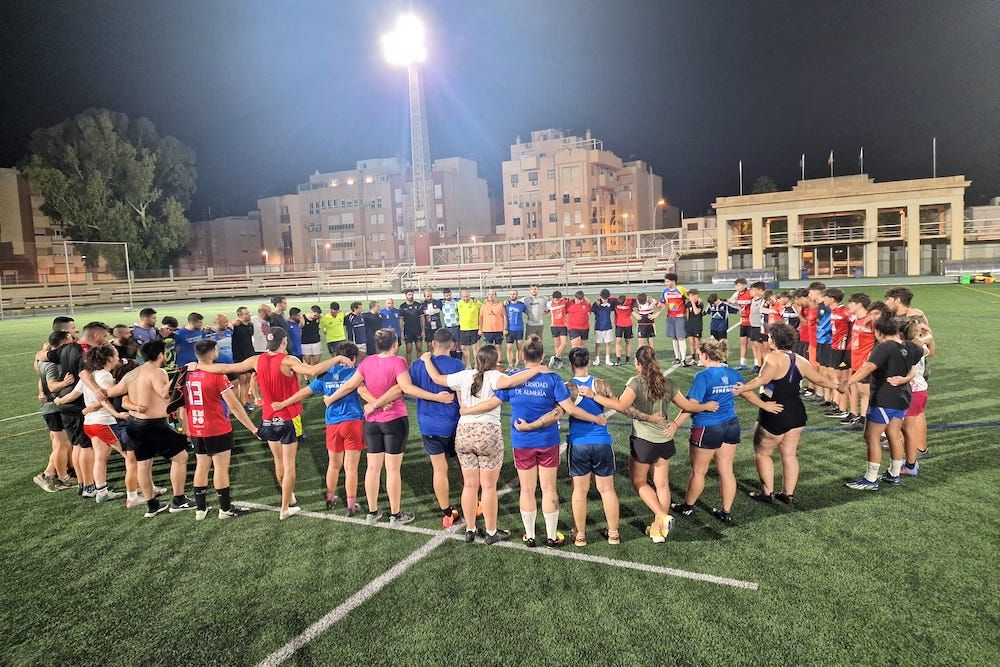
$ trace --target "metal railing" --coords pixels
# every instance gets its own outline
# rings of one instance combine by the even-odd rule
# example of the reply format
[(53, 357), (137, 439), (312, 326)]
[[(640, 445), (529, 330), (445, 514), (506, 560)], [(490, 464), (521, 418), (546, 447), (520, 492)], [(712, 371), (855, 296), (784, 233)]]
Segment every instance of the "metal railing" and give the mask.
[(865, 226), (855, 226), (845, 227), (837, 226), (827, 228), (803, 230), (790, 233), (789, 239), (791, 244), (820, 243), (833, 243), (847, 241), (863, 241), (870, 240)]

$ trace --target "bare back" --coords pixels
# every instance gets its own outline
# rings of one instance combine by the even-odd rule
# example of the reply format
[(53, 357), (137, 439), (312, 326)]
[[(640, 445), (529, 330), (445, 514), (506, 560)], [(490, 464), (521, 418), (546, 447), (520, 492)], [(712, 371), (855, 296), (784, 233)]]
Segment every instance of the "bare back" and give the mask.
[(139, 413), (134, 411), (130, 412), (131, 416), (137, 419), (152, 419), (165, 418), (167, 414), (167, 400), (160, 392), (166, 393), (163, 388), (165, 386), (169, 387), (169, 380), (167, 374), (162, 368), (146, 363), (127, 376), (129, 401), (134, 404), (147, 407), (144, 413)]

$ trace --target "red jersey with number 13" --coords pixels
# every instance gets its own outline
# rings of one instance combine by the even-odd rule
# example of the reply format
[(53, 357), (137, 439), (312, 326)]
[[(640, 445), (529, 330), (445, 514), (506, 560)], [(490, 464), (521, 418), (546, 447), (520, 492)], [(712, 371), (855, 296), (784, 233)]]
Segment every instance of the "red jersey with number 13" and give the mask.
[(185, 381), (185, 405), (187, 412), (187, 427), (189, 436), (203, 438), (229, 434), (232, 429), (224, 399), (222, 393), (233, 388), (226, 375), (209, 373), (205, 371), (198, 370), (187, 373)]

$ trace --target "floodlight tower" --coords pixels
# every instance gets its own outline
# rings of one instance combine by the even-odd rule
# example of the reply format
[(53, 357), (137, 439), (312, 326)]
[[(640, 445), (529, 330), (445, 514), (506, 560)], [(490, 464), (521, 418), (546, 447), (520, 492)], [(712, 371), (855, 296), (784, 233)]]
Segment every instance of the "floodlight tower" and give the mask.
[(428, 232), (429, 208), (431, 204), (430, 187), (432, 180), (430, 165), (428, 136), (424, 112), (424, 105), (419, 66), (426, 60), (427, 52), (424, 39), (425, 33), (423, 23), (414, 14), (403, 14), (398, 18), (395, 28), (381, 37), (385, 57), (388, 63), (407, 67), (409, 88), (409, 110), (411, 141), (411, 157), (413, 180), (413, 232)]

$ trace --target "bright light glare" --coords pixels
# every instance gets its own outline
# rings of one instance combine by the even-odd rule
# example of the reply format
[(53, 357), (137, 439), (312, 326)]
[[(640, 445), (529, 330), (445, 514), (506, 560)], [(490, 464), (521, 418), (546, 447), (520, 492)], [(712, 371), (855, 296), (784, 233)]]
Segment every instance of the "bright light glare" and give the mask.
[(391, 64), (406, 66), (424, 61), (427, 56), (427, 52), (424, 40), (425, 34), (424, 27), (421, 21), (413, 14), (405, 14), (400, 16), (394, 30), (381, 36), (385, 58)]

